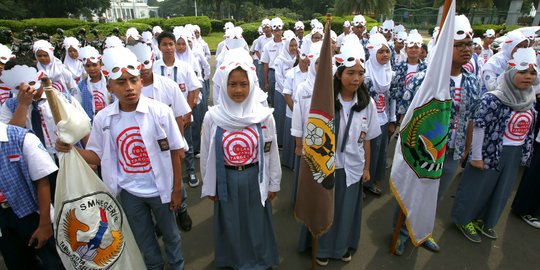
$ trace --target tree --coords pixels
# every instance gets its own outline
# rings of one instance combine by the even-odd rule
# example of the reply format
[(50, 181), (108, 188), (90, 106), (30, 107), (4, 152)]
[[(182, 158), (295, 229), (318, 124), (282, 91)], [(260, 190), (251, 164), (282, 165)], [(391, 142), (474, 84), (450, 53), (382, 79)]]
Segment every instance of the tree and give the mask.
[(0, 4), (0, 17), (16, 18), (20, 19), (31, 18), (48, 17), (52, 18), (67, 17), (70, 15), (80, 14), (89, 10), (99, 15), (109, 8), (110, 8), (110, 0), (2, 0)]
[(376, 0), (336, 0), (335, 3), (336, 11), (337, 15), (341, 15), (358, 14), (358, 13), (365, 14), (389, 15), (394, 5), (395, 0), (382, 1)]

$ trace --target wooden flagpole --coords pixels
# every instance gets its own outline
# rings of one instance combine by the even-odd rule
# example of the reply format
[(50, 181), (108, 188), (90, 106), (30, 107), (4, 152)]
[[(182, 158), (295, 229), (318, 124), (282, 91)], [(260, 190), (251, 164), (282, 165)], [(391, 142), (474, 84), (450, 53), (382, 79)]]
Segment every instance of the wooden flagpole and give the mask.
[(43, 77), (41, 80), (43, 89), (44, 89), (47, 99), (50, 108), (52, 113), (55, 124), (57, 124), (62, 120), (58, 105), (58, 102), (54, 88), (51, 85), (51, 81), (48, 77)]

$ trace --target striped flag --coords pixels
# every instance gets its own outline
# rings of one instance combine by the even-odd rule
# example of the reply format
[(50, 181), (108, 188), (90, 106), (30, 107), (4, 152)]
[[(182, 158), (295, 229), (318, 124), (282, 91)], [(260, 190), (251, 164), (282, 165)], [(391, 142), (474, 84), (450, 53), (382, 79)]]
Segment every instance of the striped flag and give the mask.
[(314, 238), (323, 234), (331, 227), (333, 222), (334, 204), (335, 137), (334, 132), (334, 107), (333, 84), (332, 62), (330, 36), (330, 20), (327, 19), (325, 30), (313, 92), (306, 130), (303, 139), (303, 153), (300, 163), (300, 169), (298, 183), (298, 188), (295, 209), (295, 215), (298, 220), (304, 223)]
[(455, 0), (453, 0), (436, 45), (430, 63), (434, 63), (427, 68), (424, 81), (417, 91), (403, 120), (399, 138), (396, 147), (390, 181), (391, 188), (406, 218), (406, 223), (413, 245), (418, 246), (430, 237), (432, 233), (436, 212), (438, 187), (444, 161), (452, 104), (449, 89), (453, 47), (453, 37), (455, 13)]

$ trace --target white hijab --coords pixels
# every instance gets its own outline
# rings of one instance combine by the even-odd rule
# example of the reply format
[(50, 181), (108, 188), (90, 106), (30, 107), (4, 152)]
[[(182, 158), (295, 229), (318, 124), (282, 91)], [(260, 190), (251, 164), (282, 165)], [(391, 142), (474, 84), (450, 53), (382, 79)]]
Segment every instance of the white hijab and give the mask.
[(294, 64), (296, 60), (297, 55), (291, 55), (289, 49), (290, 43), (294, 40), (298, 42), (298, 41), (297, 37), (293, 35), (287, 35), (283, 44), (283, 48), (282, 49), (277, 57), (275, 64), (277, 67), (278, 63), (283, 63), (284, 68), (291, 68)]
[(60, 59), (56, 58), (54, 55), (54, 49), (52, 45), (47, 41), (43, 40), (39, 40), (34, 43), (33, 47), (33, 51), (37, 59), (37, 54), (38, 50), (44, 51), (48, 54), (50, 59), (50, 64), (44, 65), (39, 62), (37, 64), (38, 71), (41, 71), (46, 74), (49, 79), (54, 82), (61, 82), (66, 90), (68, 87), (66, 80), (64, 77), (64, 67)]
[(299, 84), (298, 89), (298, 91), (304, 91), (304, 90), (312, 94), (316, 77), (316, 62), (319, 58), (320, 54), (320, 51), (322, 47), (322, 41), (318, 41), (320, 42), (312, 43), (310, 47), (310, 51), (307, 56), (310, 60), (310, 65), (308, 69), (308, 72), (307, 77), (305, 81)]
[(73, 74), (73, 78), (80, 78), (83, 74), (85, 70), (84, 69), (83, 63), (77, 59), (73, 59), (70, 57), (68, 52), (69, 48), (73, 48), (74, 49), (79, 53), (80, 53), (80, 44), (78, 40), (72, 37), (69, 37), (64, 40), (65, 52), (64, 64), (67, 69)]
[[(222, 67), (216, 71), (222, 73), (221, 78), (223, 78), (221, 85), (221, 89), (219, 97), (219, 104), (209, 108), (208, 114), (217, 125), (226, 130), (240, 130), (252, 125), (262, 122), (272, 115), (273, 109), (262, 106), (257, 97), (255, 79), (256, 75), (255, 68), (252, 63), (233, 61), (222, 65)], [(231, 72), (238, 67), (247, 72), (250, 90), (247, 98), (240, 104), (235, 102), (228, 96), (227, 89), (228, 79)]]
[(512, 58), (512, 52), (517, 45), (523, 41), (528, 39), (520, 31), (516, 30), (510, 32), (505, 36), (507, 37), (502, 46), (501, 50), (490, 58), (482, 67), (483, 71), (491, 71), (498, 75), (502, 74), (506, 71), (508, 63)]
[(366, 63), (366, 68), (367, 72), (366, 77), (370, 78), (373, 84), (373, 89), (376, 93), (383, 94), (389, 91), (392, 80), (393, 73), (390, 61), (383, 65), (378, 62), (376, 58), (377, 51), (384, 46), (390, 48), (385, 38), (382, 34), (378, 33), (370, 37), (368, 46), (369, 54), (373, 56), (368, 59)]

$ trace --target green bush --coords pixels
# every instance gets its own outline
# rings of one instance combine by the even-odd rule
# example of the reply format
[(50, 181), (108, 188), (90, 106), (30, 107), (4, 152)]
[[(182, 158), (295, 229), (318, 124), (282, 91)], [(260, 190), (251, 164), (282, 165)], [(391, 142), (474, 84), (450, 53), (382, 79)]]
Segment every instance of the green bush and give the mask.
[(84, 26), (89, 24), (89, 23), (79, 20), (63, 18), (37, 18), (33, 19), (22, 20), (26, 28), (34, 28), (35, 31), (45, 33), (51, 35), (55, 33), (57, 28), (67, 29)]
[[(150, 25), (141, 23), (124, 22), (118, 23), (119, 22), (116, 23), (110, 23), (100, 24), (95, 27), (98, 31), (100, 35), (107, 36), (111, 34), (113, 29), (113, 28), (118, 27), (121, 35), (124, 35), (128, 28), (134, 27), (141, 33), (151, 27)], [(87, 28), (87, 36), (91, 34)]]
[(243, 32), (242, 36), (243, 36), (247, 43), (251, 45), (254, 40), (258, 37), (259, 37), (258, 31), (258, 27), (259, 27), (261, 23), (259, 22), (255, 22), (253, 23), (249, 23), (240, 25), (241, 28), (242, 26)]
[(186, 16), (182, 17), (176, 17), (164, 20), (162, 26), (166, 30), (171, 31), (176, 26), (183, 26), (189, 24), (198, 25), (201, 29), (201, 35), (206, 36), (210, 34), (211, 30), (211, 23), (210, 19), (206, 16)]
[(505, 26), (501, 25), (483, 24), (476, 24), (472, 26), (475, 38), (476, 37), (483, 37), (483, 35), (487, 29), (494, 29), (496, 33), (499, 33), (504, 27)]
[(129, 21), (129, 23), (141, 23), (151, 25), (152, 27), (155, 26), (162, 26), (165, 19), (161, 18), (143, 18), (141, 19), (137, 19)]
[(26, 27), (26, 26), (23, 22), (14, 20), (0, 20), (0, 26), (5, 27), (12, 30), (14, 32), (18, 32), (23, 31)]

